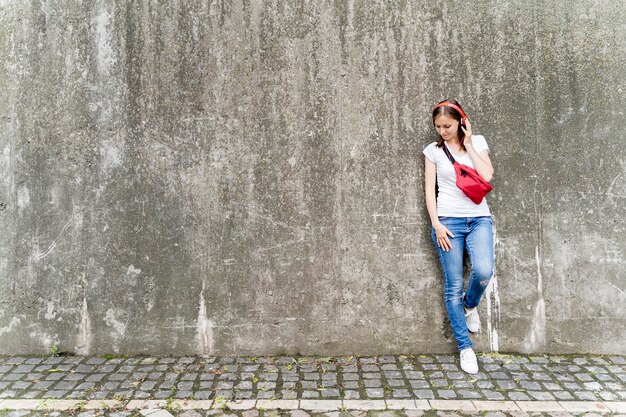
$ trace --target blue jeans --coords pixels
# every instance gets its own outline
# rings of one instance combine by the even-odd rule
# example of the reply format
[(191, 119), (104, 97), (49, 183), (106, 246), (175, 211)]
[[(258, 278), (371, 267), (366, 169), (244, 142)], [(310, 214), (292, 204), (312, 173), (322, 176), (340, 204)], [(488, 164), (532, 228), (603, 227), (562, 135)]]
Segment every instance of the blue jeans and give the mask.
[[(437, 243), (434, 228), (432, 230), (432, 237), (438, 252), (444, 276), (444, 300), (451, 325), (459, 350), (472, 347), (465, 319), (464, 307), (473, 308), (477, 306), (493, 274), (494, 262), (492, 220), (490, 216), (480, 217), (439, 217), (440, 222), (456, 237), (449, 237), (451, 248), (448, 252), (442, 250)], [(471, 272), (464, 298), (463, 296), (463, 261), (464, 249), (468, 253), (471, 264)]]

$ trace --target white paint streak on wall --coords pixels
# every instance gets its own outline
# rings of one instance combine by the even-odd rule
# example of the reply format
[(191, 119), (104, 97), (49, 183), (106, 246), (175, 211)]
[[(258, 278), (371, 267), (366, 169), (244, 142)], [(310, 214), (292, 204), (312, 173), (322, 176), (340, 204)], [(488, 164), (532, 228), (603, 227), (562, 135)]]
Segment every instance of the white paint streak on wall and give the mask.
[(30, 201), (30, 196), (29, 189), (24, 186), (22, 186), (18, 188), (17, 193), (17, 203), (18, 209), (23, 209), (29, 205)]
[[(487, 314), (487, 323), (490, 347), (491, 351), (496, 352), (499, 350), (498, 330), (500, 317), (500, 300), (498, 290), (498, 283), (496, 273), (494, 268), (493, 276), (486, 290)], [(497, 234), (495, 224), (493, 228), (494, 262), (497, 255), (496, 251), (497, 245)]]
[(126, 272), (126, 276), (131, 286), (135, 286), (137, 283), (137, 278), (141, 272), (141, 269), (134, 267), (134, 265), (129, 265)]
[(54, 301), (48, 301), (45, 314), (44, 316), (46, 320), (51, 320), (55, 319), (56, 315)]
[(539, 246), (537, 245), (535, 249), (535, 254), (537, 269), (537, 283), (538, 299), (535, 306), (533, 315), (532, 326), (529, 336), (528, 335), (526, 346), (528, 351), (541, 351), (545, 345), (546, 320), (545, 311), (545, 302), (543, 292), (543, 288), (541, 268), (541, 261), (540, 257)]
[(81, 322), (79, 327), (79, 331), (77, 336), (76, 347), (76, 353), (80, 355), (86, 355), (90, 354), (93, 336), (91, 321), (88, 308), (87, 300), (85, 296), (83, 299), (81, 315)]
[(111, 45), (112, 41), (110, 32), (107, 31), (107, 26), (112, 19), (112, 15), (106, 10), (102, 11), (92, 19), (93, 36), (96, 52), (96, 62), (99, 73), (105, 76), (110, 73), (110, 68), (116, 63)]
[(199, 304), (199, 310), (197, 324), (197, 330), (198, 348), (199, 354), (212, 354), (214, 351), (214, 346), (213, 331), (214, 323), (208, 319), (205, 298), (204, 299), (205, 285), (203, 281)]
[(36, 260), (40, 260), (46, 257), (53, 251), (56, 246), (56, 245), (61, 238), (65, 232), (67, 230), (74, 220), (74, 214), (72, 214), (72, 215), (61, 231), (57, 237), (51, 244), (45, 252), (35, 255)]
[[(105, 315), (104, 321), (107, 326), (112, 327), (114, 331), (110, 333), (114, 341), (114, 350), (117, 352), (119, 349), (119, 341), (125, 334), (126, 328), (126, 324), (118, 320), (116, 316), (116, 312), (112, 309), (108, 309)], [(118, 310), (118, 315), (123, 315), (125, 313), (121, 312), (121, 314)]]
[(15, 317), (13, 317), (11, 321), (7, 326), (0, 328), (0, 336), (10, 332), (21, 323), (19, 318)]

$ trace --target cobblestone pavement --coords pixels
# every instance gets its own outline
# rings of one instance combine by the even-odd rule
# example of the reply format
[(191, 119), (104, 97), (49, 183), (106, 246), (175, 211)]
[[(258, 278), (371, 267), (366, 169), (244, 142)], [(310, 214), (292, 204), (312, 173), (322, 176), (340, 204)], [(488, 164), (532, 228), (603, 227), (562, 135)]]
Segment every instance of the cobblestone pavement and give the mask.
[[(302, 404), (334, 404), (326, 415), (353, 416), (357, 411), (340, 411), (353, 408), (370, 408), (358, 416), (429, 415), (512, 415), (544, 411), (540, 409), (524, 408), (521, 404), (565, 404), (590, 403), (617, 405), (612, 410), (571, 408), (579, 413), (567, 414), (568, 409), (560, 407), (550, 409), (553, 416), (559, 409), (567, 415), (596, 415), (583, 412), (590, 411), (611, 414), (626, 413), (621, 407), (626, 406), (626, 356), (594, 356), (478, 354), (480, 372), (473, 376), (460, 371), (457, 355), (428, 355), (357, 357), (215, 357), (207, 356), (185, 357), (89, 357), (67, 356), (33, 357), (0, 357), (0, 408), (13, 417), (69, 412), (84, 417), (103, 415), (122, 417), (146, 411), (137, 406), (135, 411), (102, 407), (92, 410), (83, 410), (81, 404), (114, 400), (126, 404), (140, 400), (161, 400), (162, 406), (151, 410), (189, 417), (203, 417), (211, 413), (224, 413), (214, 407), (237, 404), (254, 404), (247, 410), (232, 409), (225, 413), (243, 417), (253, 417), (278, 414), (300, 417), (317, 415), (312, 405), (307, 412)], [(271, 403), (279, 400), (297, 404), (292, 411), (264, 411), (256, 400)], [(45, 401), (73, 400), (71, 410), (47, 410)], [(176, 410), (165, 405), (178, 404), (184, 401), (204, 404), (204, 410)], [(482, 403), (515, 404), (514, 408), (490, 412), (477, 406)], [(29, 409), (10, 411), (17, 401), (36, 400), (45, 402)], [(371, 408), (394, 408), (393, 404), (415, 404), (404, 410), (373, 411)], [(436, 411), (440, 404), (460, 404), (455, 411)]]

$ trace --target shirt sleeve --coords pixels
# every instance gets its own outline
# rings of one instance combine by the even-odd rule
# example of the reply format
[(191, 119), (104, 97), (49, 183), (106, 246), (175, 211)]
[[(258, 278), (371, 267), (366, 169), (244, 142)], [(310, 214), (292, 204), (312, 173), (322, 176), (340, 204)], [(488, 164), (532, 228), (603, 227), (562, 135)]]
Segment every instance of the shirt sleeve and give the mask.
[(472, 135), (472, 143), (477, 153), (481, 153), (482, 151), (487, 150), (489, 153), (489, 148), (485, 139), (484, 136), (480, 135)]
[(423, 151), (423, 153), (427, 159), (434, 163), (436, 162), (435, 153), (435, 143), (432, 143), (426, 147)]

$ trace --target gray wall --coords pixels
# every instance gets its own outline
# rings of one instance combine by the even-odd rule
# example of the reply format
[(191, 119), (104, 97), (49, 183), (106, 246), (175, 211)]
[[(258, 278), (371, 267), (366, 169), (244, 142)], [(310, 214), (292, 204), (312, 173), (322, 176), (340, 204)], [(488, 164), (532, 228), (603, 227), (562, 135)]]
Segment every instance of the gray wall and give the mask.
[(455, 348), (443, 306), (441, 272), (434, 252), (423, 197), (423, 148), (434, 139), (429, 117), (432, 105), (446, 97), (456, 97), (466, 108), (478, 132), (488, 138), (496, 171), (490, 202), (496, 226), (496, 276), (481, 307), (484, 331), (476, 338), (479, 351), (626, 353), (624, 175), (626, 63), (626, 5), (624, 1), (325, 1), (275, 0), (72, 1), (0, 0), (0, 203), (0, 353), (46, 353), (53, 344), (75, 353), (342, 354), (449, 352)]

